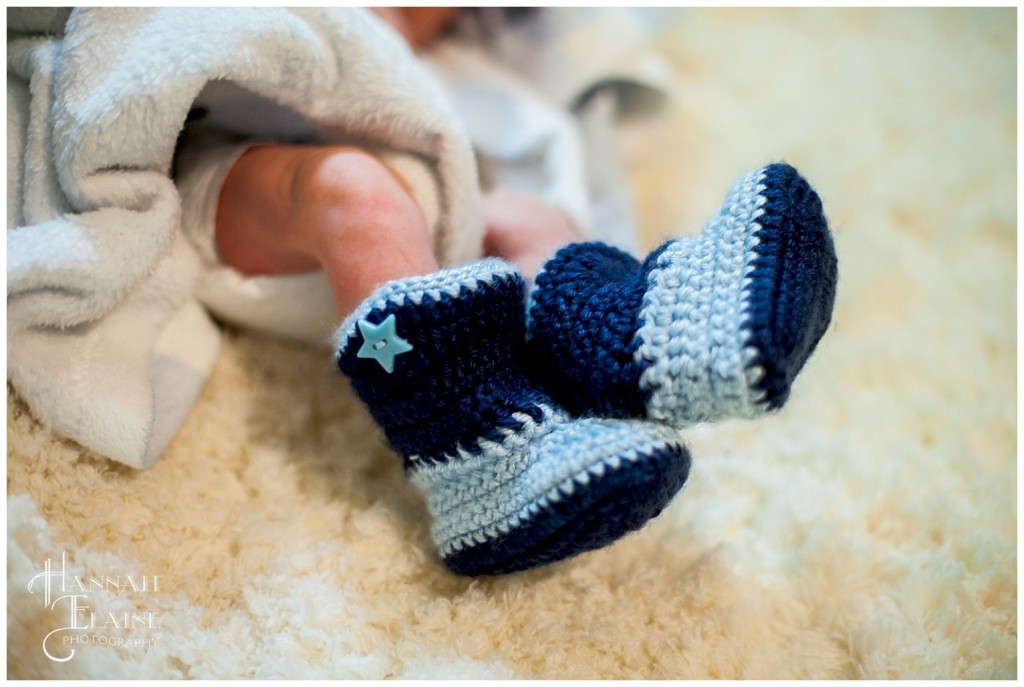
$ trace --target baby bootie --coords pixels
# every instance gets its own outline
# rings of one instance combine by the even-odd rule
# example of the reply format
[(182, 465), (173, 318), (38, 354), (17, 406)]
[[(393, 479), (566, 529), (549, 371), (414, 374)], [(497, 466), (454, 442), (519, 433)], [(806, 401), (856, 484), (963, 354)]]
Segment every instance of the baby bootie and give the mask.
[(630, 255), (599, 242), (566, 246), (543, 267), (531, 296), (528, 315), (529, 349), (534, 373), (561, 405), (574, 414), (594, 414), (605, 417), (646, 417), (678, 427), (735, 417), (754, 418), (781, 407), (789, 396), (791, 385), (825, 331), (831, 318), (837, 278), (837, 259), (819, 197), (791, 165), (773, 164), (746, 175), (734, 184), (721, 208), (697, 236), (667, 242), (640, 263)]
[(499, 260), (490, 259), (424, 276), (389, 282), (378, 289), (343, 323), (337, 334), (337, 363), (403, 460), (408, 477), (423, 492), (432, 517), (432, 534), (449, 569), (467, 575), (500, 574), (534, 567), (604, 546), (656, 516), (685, 483), (691, 459), (674, 429), (637, 420), (573, 419), (525, 374), (524, 280), (514, 268)]

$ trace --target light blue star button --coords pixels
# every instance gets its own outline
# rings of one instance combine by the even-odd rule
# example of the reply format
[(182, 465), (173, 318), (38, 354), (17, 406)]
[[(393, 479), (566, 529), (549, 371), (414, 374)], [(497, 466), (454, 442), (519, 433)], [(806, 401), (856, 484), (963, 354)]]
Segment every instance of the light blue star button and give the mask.
[(360, 358), (371, 358), (377, 361), (387, 373), (392, 373), (394, 368), (394, 358), (399, 355), (413, 350), (413, 346), (396, 334), (396, 319), (394, 314), (390, 314), (381, 324), (374, 325), (366, 320), (357, 321), (357, 325), (363, 337), (364, 341), (356, 356)]

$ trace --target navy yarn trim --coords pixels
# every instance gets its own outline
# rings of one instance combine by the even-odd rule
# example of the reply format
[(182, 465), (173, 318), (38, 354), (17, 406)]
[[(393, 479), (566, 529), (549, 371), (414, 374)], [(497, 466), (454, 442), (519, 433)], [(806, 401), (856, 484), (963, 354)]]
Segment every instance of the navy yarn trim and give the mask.
[(834, 303), (837, 275), (837, 260), (833, 243), (818, 195), (793, 167), (781, 162), (765, 167), (763, 179), (764, 212), (758, 219), (761, 228), (758, 232), (747, 293), (748, 303), (744, 325), (750, 332), (749, 344), (759, 352), (750, 365), (763, 367), (765, 374), (754, 387), (765, 393), (765, 402), (769, 410), (778, 409), (787, 400), (792, 382), (817, 345), (829, 325)]
[(495, 575), (524, 570), (555, 562), (608, 545), (627, 533), (638, 529), (662, 511), (684, 484), (689, 474), (691, 459), (689, 452), (682, 445), (668, 445), (642, 462), (617, 471), (607, 472), (603, 478), (591, 481), (587, 488), (557, 502), (509, 534), (483, 544), (468, 547), (445, 558), (444, 563), (455, 573), (466, 575)]
[(529, 353), (532, 374), (564, 408), (577, 415), (592, 413), (604, 417), (643, 417), (650, 390), (641, 391), (639, 380), (649, 363), (634, 361), (634, 354), (640, 342), (636, 339), (643, 299), (647, 287), (647, 276), (664, 247), (651, 254), (643, 265), (626, 252), (600, 242), (589, 242), (567, 245), (547, 262), (537, 278), (531, 306)]
[(356, 357), (363, 338), (358, 331), (350, 335), (338, 365), (386, 435), (393, 449), (405, 458), (406, 469), (410, 467), (409, 457), (415, 455), (424, 463), (440, 462), (460, 448), (474, 454), (480, 451), (479, 440), (501, 441), (501, 429), (519, 430), (524, 425), (512, 413), (524, 413), (539, 422), (543, 415), (540, 405), (550, 403), (547, 395), (530, 382), (522, 365), (525, 327), (522, 297), (525, 286), (520, 275), (511, 275), (480, 283), (475, 289), (461, 288), (456, 296), (443, 292), (438, 298), (424, 297), (421, 303), (388, 304), (369, 313), (365, 319), (376, 325), (392, 314), (396, 315), (397, 334), (414, 346), (411, 352), (395, 357), (394, 371), (388, 374), (375, 360)]

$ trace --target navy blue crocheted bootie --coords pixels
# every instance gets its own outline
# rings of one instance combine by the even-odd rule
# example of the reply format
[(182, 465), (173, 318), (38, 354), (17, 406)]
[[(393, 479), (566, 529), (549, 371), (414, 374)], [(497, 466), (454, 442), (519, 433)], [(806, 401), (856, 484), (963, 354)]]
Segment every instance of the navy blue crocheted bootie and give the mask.
[(506, 573), (542, 565), (608, 544), (657, 515), (682, 486), (687, 477), (691, 458), (674, 429), (638, 420), (574, 419), (553, 404), (548, 395), (529, 380), (525, 372), (524, 281), (516, 270), (496, 259), (384, 284), (349, 316), (338, 331), (337, 364), (384, 431), (392, 447), (403, 456), (407, 474), (424, 495), (432, 515), (432, 534), (450, 570), (471, 575)]
[(791, 384), (823, 335), (831, 319), (837, 278), (837, 258), (819, 197), (793, 167), (774, 163), (737, 180), (717, 214), (706, 224), (700, 235), (667, 242), (641, 262), (623, 252), (601, 243), (574, 244), (563, 249), (543, 267), (532, 293), (528, 316), (529, 346), (534, 376), (550, 390), (556, 401), (575, 414), (594, 414), (606, 417), (647, 417), (678, 427), (735, 417), (754, 418), (781, 407), (789, 396)]

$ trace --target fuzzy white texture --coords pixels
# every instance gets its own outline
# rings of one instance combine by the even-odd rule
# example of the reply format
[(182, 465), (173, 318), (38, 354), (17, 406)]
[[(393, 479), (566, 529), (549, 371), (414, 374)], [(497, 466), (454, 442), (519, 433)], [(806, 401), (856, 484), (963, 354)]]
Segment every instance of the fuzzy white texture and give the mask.
[[(822, 195), (839, 254), (839, 284), (834, 321), (780, 413), (763, 420), (693, 428), (683, 434), (695, 458), (689, 483), (680, 498), (647, 528), (607, 548), (553, 567), (494, 579), (472, 580), (452, 576), (437, 562), (425, 508), (369, 418), (320, 354), (250, 334), (227, 335), (210, 382), (167, 454), (141, 474), (96, 458), (44, 431), (12, 395), (8, 411), (8, 671), (10, 677), (105, 677), (764, 678), (1013, 678), (1016, 672), (1015, 10), (712, 10), (686, 11), (666, 21), (657, 46), (675, 70), (681, 107), (631, 169), (649, 247), (680, 227), (695, 234), (737, 175), (780, 157), (799, 168)], [(102, 611), (125, 607), (159, 613), (162, 628), (150, 650), (92, 645), (63, 665), (45, 659), (39, 641), (55, 621), (24, 588), (28, 578), (62, 550), (83, 571), (162, 575), (160, 594), (89, 598)]]

